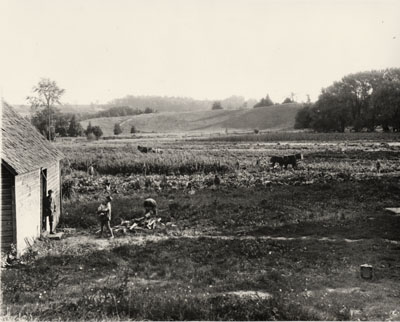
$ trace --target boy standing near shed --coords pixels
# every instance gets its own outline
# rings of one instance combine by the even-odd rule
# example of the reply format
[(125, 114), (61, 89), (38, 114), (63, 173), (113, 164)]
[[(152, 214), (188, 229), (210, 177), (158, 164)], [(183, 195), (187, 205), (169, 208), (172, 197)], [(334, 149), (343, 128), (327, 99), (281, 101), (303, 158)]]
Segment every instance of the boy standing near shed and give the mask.
[(47, 218), (49, 218), (50, 232), (50, 234), (54, 234), (53, 228), (54, 216), (55, 212), (56, 214), (56, 205), (55, 201), (52, 196), (53, 192), (54, 191), (50, 190), (48, 191), (48, 195), (45, 199), (44, 206), (44, 212), (45, 214), (44, 219), (43, 226), (46, 227), (46, 222)]

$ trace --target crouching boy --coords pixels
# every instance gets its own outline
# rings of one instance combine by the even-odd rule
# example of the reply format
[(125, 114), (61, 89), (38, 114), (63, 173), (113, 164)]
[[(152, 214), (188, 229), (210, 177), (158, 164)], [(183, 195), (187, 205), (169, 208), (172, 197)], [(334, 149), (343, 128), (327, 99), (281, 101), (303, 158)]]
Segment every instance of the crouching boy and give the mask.
[(145, 215), (146, 220), (145, 221), (146, 224), (148, 229), (155, 229), (156, 225), (156, 224), (159, 220), (156, 218), (157, 214), (157, 204), (155, 200), (151, 198), (149, 198), (144, 201)]

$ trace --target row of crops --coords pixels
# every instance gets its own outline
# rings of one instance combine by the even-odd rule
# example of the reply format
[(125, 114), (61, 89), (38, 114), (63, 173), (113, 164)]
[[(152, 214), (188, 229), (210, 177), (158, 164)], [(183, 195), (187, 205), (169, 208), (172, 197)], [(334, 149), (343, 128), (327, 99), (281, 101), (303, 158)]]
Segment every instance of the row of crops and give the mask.
[(72, 150), (64, 150), (63, 152), (67, 157), (64, 161), (63, 167), (66, 171), (71, 170), (87, 171), (91, 164), (97, 173), (114, 175), (119, 174), (141, 174), (150, 175), (154, 174), (165, 175), (190, 175), (196, 173), (225, 173), (231, 170), (234, 166), (234, 160), (230, 159), (208, 156), (201, 153), (194, 153), (190, 151), (167, 151), (162, 154), (143, 154), (134, 150), (118, 151), (112, 148), (106, 149), (94, 150), (82, 148)]

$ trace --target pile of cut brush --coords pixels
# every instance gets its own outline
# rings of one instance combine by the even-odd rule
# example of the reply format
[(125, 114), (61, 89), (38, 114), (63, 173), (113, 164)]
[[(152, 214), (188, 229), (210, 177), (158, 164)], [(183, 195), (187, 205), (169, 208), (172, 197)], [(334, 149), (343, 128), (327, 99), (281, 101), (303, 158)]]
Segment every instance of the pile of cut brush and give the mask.
[(175, 226), (169, 222), (165, 224), (161, 222), (161, 218), (152, 216), (148, 213), (144, 216), (139, 218), (135, 218), (130, 220), (126, 220), (122, 219), (120, 224), (113, 227), (114, 233), (120, 233), (125, 234), (129, 232), (134, 233), (141, 231), (147, 231), (165, 228), (167, 226)]

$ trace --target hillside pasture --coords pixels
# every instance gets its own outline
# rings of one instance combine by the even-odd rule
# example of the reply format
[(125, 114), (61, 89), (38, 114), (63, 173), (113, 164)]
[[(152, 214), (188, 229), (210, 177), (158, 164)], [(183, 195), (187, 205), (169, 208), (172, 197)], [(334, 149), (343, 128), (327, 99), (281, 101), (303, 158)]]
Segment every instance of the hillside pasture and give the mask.
[(301, 106), (301, 104), (292, 103), (290, 104), (277, 105), (255, 109), (235, 110), (218, 110), (187, 112), (177, 112), (149, 114), (145, 114), (134, 116), (89, 119), (81, 122), (81, 124), (85, 129), (90, 121), (93, 126), (99, 125), (102, 129), (105, 136), (113, 135), (114, 124), (118, 122), (123, 130), (123, 135), (129, 134), (132, 126), (141, 132), (170, 132), (195, 131), (212, 132), (230, 130), (250, 130), (257, 129), (262, 130), (267, 129), (272, 130), (289, 129), (293, 128), (295, 116), (297, 111)]

